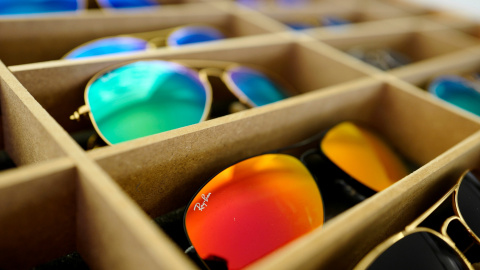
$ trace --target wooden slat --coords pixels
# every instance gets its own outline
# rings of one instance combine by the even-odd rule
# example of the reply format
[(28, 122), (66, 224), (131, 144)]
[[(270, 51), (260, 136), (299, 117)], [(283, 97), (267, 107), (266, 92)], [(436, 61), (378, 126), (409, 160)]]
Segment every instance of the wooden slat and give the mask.
[(0, 69), (1, 105), (3, 121), (4, 142), (6, 150), (17, 165), (28, 164), (60, 157), (64, 156), (71, 149), (76, 147), (68, 143), (69, 137), (51, 117), (34, 99), (10, 72), (4, 65), (0, 63)]
[(76, 175), (74, 166), (70, 159), (64, 158), (10, 170), (0, 173), (0, 269), (26, 269), (65, 255), (75, 250), (76, 220), (76, 198), (75, 193)]

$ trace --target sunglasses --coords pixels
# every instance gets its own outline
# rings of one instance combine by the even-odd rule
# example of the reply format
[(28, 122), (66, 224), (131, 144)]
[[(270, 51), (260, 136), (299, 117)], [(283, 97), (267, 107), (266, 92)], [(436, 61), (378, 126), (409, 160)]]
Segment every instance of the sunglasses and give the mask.
[[(186, 207), (184, 215), (184, 228), (191, 247), (185, 252), (190, 255), (196, 254), (207, 267), (214, 265), (230, 269), (241, 269), (295, 239), (323, 225), (326, 215), (324, 208), (327, 203), (321, 193), (326, 194), (331, 191), (322, 189), (322, 182), (327, 182), (333, 179), (343, 179), (348, 183), (356, 182), (355, 186), (361, 185), (366, 189), (376, 192), (380, 191), (407, 175), (408, 170), (402, 159), (380, 135), (365, 125), (349, 121), (344, 121), (321, 133), (294, 145), (243, 160), (223, 170), (214, 176), (203, 185)], [(309, 161), (311, 155), (320, 155), (324, 162), (314, 163)], [(289, 153), (296, 149), (301, 150), (300, 154), (293, 155)], [(313, 148), (304, 151), (304, 147), (314, 144)], [(313, 167), (320, 168), (320, 173), (314, 173)]]
[[(74, 12), (84, 10), (87, 8), (87, 0), (0, 0), (0, 15), (9, 15), (32, 14), (50, 13), (57, 12)], [(133, 8), (153, 6), (160, 5), (156, 0), (96, 0), (99, 7), (104, 8), (118, 9), (125, 8)]]
[(126, 53), (144, 51), (161, 47), (176, 47), (184, 45), (217, 40), (224, 39), (225, 37), (222, 32), (212, 26), (204, 25), (188, 25), (177, 27), (154, 31), (116, 36), (106, 37), (94, 40), (81, 45), (72, 50), (63, 57), (65, 59), (73, 59), (96, 56), (122, 53)]
[(341, 26), (347, 25), (351, 23), (349, 20), (344, 19), (337, 16), (323, 16), (319, 19), (309, 19), (311, 20), (306, 19), (301, 21), (286, 22), (285, 24), (292, 29), (297, 31), (309, 29), (317, 27)]
[[(476, 262), (480, 267), (480, 184), (478, 171), (467, 171), (461, 176), (456, 184), (447, 194), (403, 231), (391, 237), (374, 249), (357, 265), (355, 269), (443, 269), (447, 270), (454, 269), (474, 269), (472, 264)], [(426, 224), (443, 224), (440, 226), (423, 226)], [(440, 227), (438, 232), (429, 227)], [(427, 222), (432, 218), (436, 222)]]
[(451, 104), (475, 114), (480, 116), (480, 90), (478, 76), (474, 74), (470, 79), (456, 75), (446, 75), (435, 78), (428, 86), (428, 91), (435, 96)]
[(346, 53), (364, 62), (384, 71), (385, 71), (401, 67), (413, 63), (410, 57), (398, 51), (386, 48), (373, 48), (353, 47), (346, 51)]
[(281, 78), (257, 67), (251, 67), (231, 62), (195, 60), (169, 61), (156, 60), (143, 60), (116, 65), (98, 73), (91, 78), (86, 87), (84, 96), (86, 104), (78, 109), (69, 119), (79, 120), (81, 115), (89, 115), (95, 129), (100, 137), (108, 144), (115, 144), (150, 135), (198, 123), (206, 120), (209, 115), (212, 104), (212, 90), (209, 78), (214, 77), (221, 80), (224, 86), (243, 104), (247, 107), (258, 107), (282, 100), (296, 93)]

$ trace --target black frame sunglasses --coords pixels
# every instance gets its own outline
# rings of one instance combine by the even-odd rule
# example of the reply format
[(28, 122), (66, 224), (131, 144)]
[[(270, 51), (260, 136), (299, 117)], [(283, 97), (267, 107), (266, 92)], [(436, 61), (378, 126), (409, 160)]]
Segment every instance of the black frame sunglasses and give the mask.
[(401, 232), (392, 236), (380, 244), (367, 254), (357, 265), (354, 269), (358, 270), (363, 269), (473, 269), (480, 269), (480, 170), (466, 170), (454, 186), (437, 202)]

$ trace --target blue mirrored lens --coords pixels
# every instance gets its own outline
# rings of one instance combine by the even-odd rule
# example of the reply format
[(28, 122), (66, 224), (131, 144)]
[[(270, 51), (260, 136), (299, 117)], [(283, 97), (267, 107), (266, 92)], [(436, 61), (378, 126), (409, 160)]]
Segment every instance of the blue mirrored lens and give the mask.
[(0, 15), (9, 15), (32, 14), (46, 13), (57, 12), (70, 12), (79, 10), (84, 8), (82, 2), (78, 0), (0, 0)]
[(156, 60), (134, 62), (114, 69), (96, 78), (87, 88), (87, 103), (90, 107), (91, 115), (100, 133), (107, 142), (114, 144), (182, 127), (200, 122), (205, 118), (208, 94), (206, 89), (200, 80), (196, 72), (176, 63)]
[(178, 46), (188, 44), (217, 40), (225, 38), (223, 34), (218, 30), (212, 27), (206, 26), (186, 26), (180, 28), (169, 35), (167, 42), (168, 46)]
[(441, 99), (450, 103), (473, 113), (480, 116), (480, 93), (474, 89), (472, 85), (466, 80), (458, 76), (444, 76), (436, 79), (430, 84), (428, 88), (429, 92)]
[(299, 22), (290, 22), (286, 23), (286, 25), (293, 29), (298, 31), (307, 29), (315, 27), (315, 25), (307, 23)]
[(72, 59), (88, 57), (104, 55), (119, 53), (124, 53), (129, 52), (142, 51), (147, 49), (148, 45), (147, 41), (141, 39), (130, 37), (113, 37), (111, 38), (106, 38), (91, 42), (79, 47), (68, 54), (64, 58), (68, 59)]
[(325, 26), (338, 26), (350, 24), (351, 22), (345, 19), (339, 17), (333, 16), (325, 16), (321, 19), (322, 21), (322, 25)]
[(117, 9), (128, 8), (136, 8), (154, 6), (159, 5), (158, 1), (152, 0), (97, 0), (97, 2), (101, 7), (106, 8), (113, 8)]
[(275, 82), (262, 73), (247, 67), (239, 66), (229, 70), (228, 74), (234, 84), (241, 95), (245, 96), (255, 106), (260, 106), (279, 101), (288, 97), (287, 90), (279, 84)]
[(284, 6), (289, 7), (294, 6), (296, 7), (305, 6), (308, 4), (309, 0), (276, 0), (277, 5), (280, 6)]

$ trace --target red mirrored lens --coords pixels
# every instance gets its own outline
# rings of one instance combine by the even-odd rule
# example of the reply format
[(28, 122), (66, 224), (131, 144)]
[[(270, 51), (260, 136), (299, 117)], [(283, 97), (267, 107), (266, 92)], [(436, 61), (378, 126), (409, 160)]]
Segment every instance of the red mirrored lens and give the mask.
[(228, 168), (217, 175), (202, 188), (192, 201), (185, 216), (185, 224), (186, 230), (192, 244), (201, 258), (205, 260), (217, 258), (225, 260), (229, 269), (240, 269), (294, 239), (322, 225), (324, 218), (322, 199), (315, 181), (308, 170), (299, 160), (292, 156), (281, 154), (267, 154), (245, 160)]

